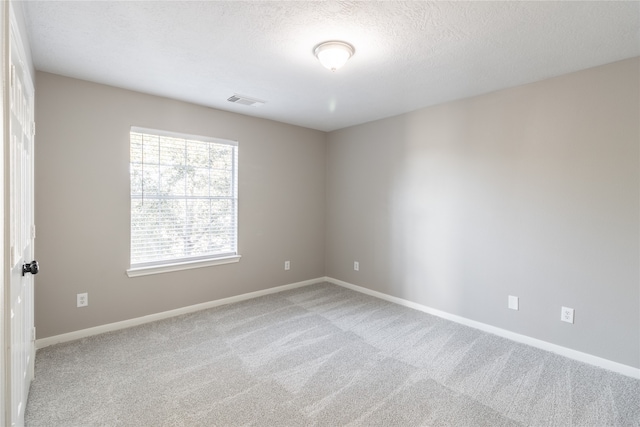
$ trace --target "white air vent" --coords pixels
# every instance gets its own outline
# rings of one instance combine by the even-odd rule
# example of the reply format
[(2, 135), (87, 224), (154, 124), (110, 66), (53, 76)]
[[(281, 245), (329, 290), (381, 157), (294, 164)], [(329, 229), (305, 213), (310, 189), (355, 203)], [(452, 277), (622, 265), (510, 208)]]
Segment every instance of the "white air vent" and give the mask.
[(264, 101), (252, 98), (247, 97), (242, 95), (234, 94), (234, 95), (228, 98), (227, 101), (238, 104), (256, 107), (263, 105), (267, 101)]

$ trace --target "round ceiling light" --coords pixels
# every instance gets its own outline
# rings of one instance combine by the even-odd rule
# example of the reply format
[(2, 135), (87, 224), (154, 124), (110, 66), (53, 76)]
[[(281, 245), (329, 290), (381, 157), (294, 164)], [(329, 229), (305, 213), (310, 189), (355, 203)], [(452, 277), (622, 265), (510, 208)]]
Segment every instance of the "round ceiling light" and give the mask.
[(337, 41), (329, 41), (320, 44), (315, 48), (314, 53), (322, 65), (331, 71), (335, 71), (343, 66), (347, 61), (355, 52), (355, 50), (353, 46), (345, 42)]

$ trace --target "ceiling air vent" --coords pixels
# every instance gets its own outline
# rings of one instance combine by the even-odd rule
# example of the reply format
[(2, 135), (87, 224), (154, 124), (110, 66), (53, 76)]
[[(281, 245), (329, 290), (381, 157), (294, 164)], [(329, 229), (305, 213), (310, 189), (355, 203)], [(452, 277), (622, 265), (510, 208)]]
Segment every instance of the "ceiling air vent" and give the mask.
[(234, 94), (234, 95), (228, 98), (227, 101), (238, 104), (249, 106), (258, 107), (262, 105), (266, 102), (261, 100), (247, 97), (242, 95)]

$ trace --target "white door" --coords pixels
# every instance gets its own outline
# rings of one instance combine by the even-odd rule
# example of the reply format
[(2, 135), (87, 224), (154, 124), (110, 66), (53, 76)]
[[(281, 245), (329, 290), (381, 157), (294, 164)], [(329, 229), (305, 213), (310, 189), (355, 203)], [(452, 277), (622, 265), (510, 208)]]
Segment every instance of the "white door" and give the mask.
[(33, 172), (34, 126), (33, 113), (34, 89), (30, 72), (26, 64), (23, 45), (12, 13), (10, 20), (8, 66), (6, 70), (5, 78), (8, 83), (5, 87), (4, 122), (5, 128), (4, 137), (6, 164), (4, 180), (9, 184), (5, 188), (5, 240), (8, 236), (8, 252), (5, 256), (5, 285), (8, 274), (8, 292), (5, 288), (5, 297), (8, 303), (8, 309), (5, 314), (5, 329), (8, 347), (5, 353), (6, 374), (5, 403), (5, 425), (20, 426), (24, 424), (24, 415), (30, 384), (33, 377), (35, 349), (33, 274), (37, 273), (38, 268), (33, 259), (33, 241), (35, 236), (33, 192)]

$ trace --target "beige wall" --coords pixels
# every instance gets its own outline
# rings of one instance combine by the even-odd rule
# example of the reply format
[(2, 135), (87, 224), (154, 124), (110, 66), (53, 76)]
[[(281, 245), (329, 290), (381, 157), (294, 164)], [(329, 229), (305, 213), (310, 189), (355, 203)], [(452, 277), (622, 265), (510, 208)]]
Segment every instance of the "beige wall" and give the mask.
[[(35, 249), (43, 271), (36, 278), (36, 324), (40, 338), (326, 275), (457, 315), (635, 367), (640, 367), (640, 199), (639, 58), (635, 58), (537, 83), (430, 108), (328, 134), (39, 72), (36, 79), (36, 222), (39, 230)], [(128, 278), (129, 228), (128, 130), (131, 125), (240, 140), (240, 263), (137, 278)], [(576, 309), (574, 326), (558, 321), (562, 304)], [(89, 308), (75, 309), (75, 294), (89, 291)], [(520, 296), (520, 311), (507, 310), (507, 295)], [(291, 259), (292, 271), (284, 272), (282, 261)], [(353, 272), (354, 260), (360, 261), (360, 272)]]
[[(42, 272), (36, 276), (36, 328), (41, 338), (277, 286), (324, 276), (325, 133), (198, 106), (45, 73), (38, 72), (36, 78), (36, 220), (37, 228), (36, 253)], [(125, 272), (129, 265), (129, 130), (132, 125), (229, 139), (239, 141), (239, 251), (242, 257), (239, 263), (128, 279)], [(76, 309), (76, 293), (89, 292), (89, 307)], [(284, 260), (291, 260), (291, 271), (284, 272)]]
[[(329, 133), (327, 154), (327, 218), (326, 275), (444, 311), (635, 367), (640, 367), (640, 302), (639, 195), (640, 191), (639, 62), (636, 58), (551, 79)], [(562, 305), (575, 308), (575, 324), (562, 323), (559, 319)], [(520, 311), (507, 310), (507, 295), (520, 297)], [(353, 271), (353, 260), (360, 261), (360, 272)]]

